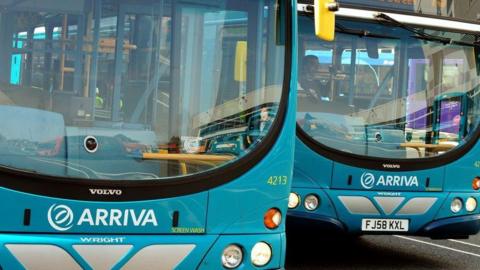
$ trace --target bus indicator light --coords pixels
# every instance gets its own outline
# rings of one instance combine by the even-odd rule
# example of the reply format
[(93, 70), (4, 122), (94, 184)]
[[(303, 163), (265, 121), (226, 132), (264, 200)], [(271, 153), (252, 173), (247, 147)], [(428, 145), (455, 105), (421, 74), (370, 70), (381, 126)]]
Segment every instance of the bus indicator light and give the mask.
[(474, 190), (479, 190), (480, 188), (480, 177), (475, 177), (472, 183), (472, 186)]
[(278, 228), (280, 225), (282, 220), (282, 216), (281, 211), (275, 208), (270, 208), (266, 213), (264, 217), (264, 225), (269, 229), (273, 229), (271, 230)]

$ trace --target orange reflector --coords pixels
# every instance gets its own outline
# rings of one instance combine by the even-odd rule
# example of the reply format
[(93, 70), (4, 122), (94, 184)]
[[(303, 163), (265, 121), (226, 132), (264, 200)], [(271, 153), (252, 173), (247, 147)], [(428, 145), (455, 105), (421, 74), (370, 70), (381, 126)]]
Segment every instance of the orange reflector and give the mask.
[(264, 222), (265, 226), (269, 229), (274, 229), (278, 228), (281, 223), (282, 217), (281, 211), (275, 208), (272, 208), (268, 210), (264, 216)]
[(479, 177), (475, 177), (472, 183), (472, 186), (474, 190), (479, 190), (480, 188), (480, 179)]

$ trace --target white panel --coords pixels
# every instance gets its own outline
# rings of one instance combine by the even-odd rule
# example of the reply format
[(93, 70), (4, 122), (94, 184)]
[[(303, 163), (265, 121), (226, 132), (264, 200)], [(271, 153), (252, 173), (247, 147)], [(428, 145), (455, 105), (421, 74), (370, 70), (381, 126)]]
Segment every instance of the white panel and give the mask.
[(433, 205), (437, 200), (437, 198), (413, 198), (405, 204), (402, 208), (397, 214), (398, 215), (421, 215), (426, 213)]
[(404, 197), (374, 197), (375, 201), (381, 206), (385, 214), (389, 215), (392, 214), (405, 199)]
[(368, 198), (359, 196), (338, 196), (339, 199), (351, 214), (373, 214), (378, 215), (380, 214), (374, 205)]
[(183, 261), (186, 256), (195, 248), (195, 245), (153, 245), (144, 248), (141, 250), (128, 261), (125, 266), (120, 269), (125, 270), (136, 270), (140, 269), (159, 270), (170, 270), (175, 268), (179, 263)]
[(131, 250), (132, 246), (130, 245), (74, 245), (73, 247), (88, 264), (95, 270), (110, 270)]
[(66, 270), (64, 269), (73, 270), (83, 270), (78, 264), (66, 251), (59, 247), (51, 245), (20, 244), (7, 244), (6, 247), (23, 266), (27, 270)]

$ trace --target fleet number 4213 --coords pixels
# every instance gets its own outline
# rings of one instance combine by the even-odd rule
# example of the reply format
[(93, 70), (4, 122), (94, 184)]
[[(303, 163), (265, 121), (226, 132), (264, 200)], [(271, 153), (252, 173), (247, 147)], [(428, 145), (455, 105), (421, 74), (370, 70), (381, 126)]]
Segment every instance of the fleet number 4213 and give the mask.
[(268, 178), (267, 184), (274, 186), (281, 185), (287, 185), (288, 183), (288, 177), (286, 176), (272, 176)]

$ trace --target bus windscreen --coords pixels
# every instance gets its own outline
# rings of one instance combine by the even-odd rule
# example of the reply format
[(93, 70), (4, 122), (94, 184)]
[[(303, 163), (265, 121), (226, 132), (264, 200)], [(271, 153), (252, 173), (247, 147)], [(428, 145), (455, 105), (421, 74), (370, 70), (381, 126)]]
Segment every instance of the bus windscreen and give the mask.
[(118, 180), (158, 179), (197, 174), (235, 162), (256, 149), (268, 134), (276, 118), (283, 90), (285, 44), (280, 44), (278, 36), (283, 34), (275, 28), (278, 10), (275, 1), (248, 1), (222, 0), (209, 3), (198, 2), (186, 3), (169, 0), (122, 1), (67, 0), (63, 1), (2, 1), (0, 15), (0, 113), (7, 116), (0, 119), (0, 166), (61, 177)]
[[(344, 19), (337, 20), (337, 30), (335, 42), (324, 42), (315, 38), (308, 27), (310, 20), (301, 16), (302, 29), (300, 37), (303, 48), (299, 68), (299, 81), (297, 122), (303, 133), (324, 146), (346, 153), (372, 157), (406, 159), (427, 158), (445, 154), (460, 147), (473, 138), (473, 134), (479, 122), (479, 85), (475, 46), (461, 42), (445, 44), (434, 39), (428, 41), (424, 36), (416, 35), (404, 28), (376, 22), (368, 22)], [(454, 40), (465, 40), (472, 37), (468, 34), (422, 28), (424, 33)], [(360, 29), (366, 30), (370, 36), (353, 35)]]

